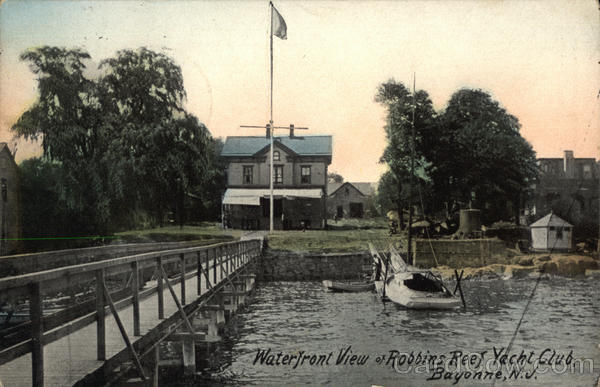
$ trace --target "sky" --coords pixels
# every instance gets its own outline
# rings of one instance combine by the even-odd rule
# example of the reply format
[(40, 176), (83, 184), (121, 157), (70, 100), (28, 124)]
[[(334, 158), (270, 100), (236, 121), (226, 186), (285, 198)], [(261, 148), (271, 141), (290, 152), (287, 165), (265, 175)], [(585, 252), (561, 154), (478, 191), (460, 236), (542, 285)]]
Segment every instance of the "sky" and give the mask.
[[(562, 157), (564, 150), (573, 150), (576, 157), (600, 157), (600, 14), (596, 0), (532, 1), (430, 1), (274, 1), (275, 6), (287, 23), (287, 40), (274, 39), (273, 119), (276, 126), (296, 125), (310, 128), (301, 134), (333, 134), (333, 160), (328, 170), (339, 173), (348, 181), (376, 181), (387, 167), (379, 162), (386, 142), (384, 130), (386, 110), (373, 100), (379, 84), (392, 78), (410, 86), (416, 73), (416, 87), (428, 92), (436, 109), (441, 111), (453, 93), (463, 87), (483, 89), (520, 120), (522, 136), (530, 142), (539, 157)], [(239, 125), (265, 125), (269, 119), (269, 37), (270, 17), (268, 1), (5, 1), (0, 6), (0, 140), (13, 143), (10, 128), (38, 96), (36, 77), (18, 56), (28, 48), (46, 45), (85, 49), (96, 64), (120, 50), (146, 47), (169, 55), (182, 69), (187, 96), (186, 107), (217, 137), (265, 134), (259, 129), (245, 129)], [(17, 162), (41, 153), (39, 144), (17, 141)]]

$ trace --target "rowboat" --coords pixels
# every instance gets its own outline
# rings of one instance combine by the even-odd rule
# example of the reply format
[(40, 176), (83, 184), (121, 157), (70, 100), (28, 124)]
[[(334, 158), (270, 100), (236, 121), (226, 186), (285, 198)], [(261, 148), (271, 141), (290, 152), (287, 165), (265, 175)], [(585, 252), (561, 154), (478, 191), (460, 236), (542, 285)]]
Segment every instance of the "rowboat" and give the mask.
[(371, 291), (375, 290), (375, 284), (373, 281), (369, 282), (344, 282), (338, 281), (324, 280), (323, 283), (324, 287), (331, 291), (338, 292), (362, 292)]
[(407, 308), (416, 309), (453, 309), (464, 305), (462, 298), (449, 291), (440, 278), (430, 271), (406, 264), (398, 252), (391, 245), (389, 258), (378, 252), (370, 245), (372, 255), (376, 263), (385, 267), (385, 275), (375, 281), (376, 291), (382, 299), (391, 301)]

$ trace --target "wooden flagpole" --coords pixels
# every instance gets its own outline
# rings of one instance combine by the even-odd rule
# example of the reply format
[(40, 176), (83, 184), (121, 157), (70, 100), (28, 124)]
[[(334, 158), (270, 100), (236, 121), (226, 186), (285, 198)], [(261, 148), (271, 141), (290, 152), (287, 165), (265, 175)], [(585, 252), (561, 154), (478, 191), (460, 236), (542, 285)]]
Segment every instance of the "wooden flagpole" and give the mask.
[(274, 3), (270, 2), (271, 25), (270, 38), (270, 119), (269, 124), (270, 146), (270, 200), (269, 205), (270, 212), (269, 230), (271, 234), (273, 232), (274, 212), (273, 185), (274, 176), (273, 155), (273, 136), (274, 132), (273, 123), (273, 4)]

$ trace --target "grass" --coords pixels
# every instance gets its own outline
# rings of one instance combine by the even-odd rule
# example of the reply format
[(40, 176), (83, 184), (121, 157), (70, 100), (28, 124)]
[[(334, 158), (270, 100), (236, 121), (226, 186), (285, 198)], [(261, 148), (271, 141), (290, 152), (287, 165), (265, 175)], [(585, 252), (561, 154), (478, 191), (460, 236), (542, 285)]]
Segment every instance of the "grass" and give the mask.
[(276, 231), (268, 236), (268, 244), (269, 248), (277, 250), (310, 252), (319, 253), (343, 253), (365, 251), (369, 250), (368, 243), (373, 242), (375, 246), (379, 246), (390, 241), (400, 241), (404, 239), (398, 235), (390, 237), (387, 229), (359, 229), (357, 230), (320, 230), (294, 231)]
[[(400, 241), (404, 238), (396, 234), (392, 237), (388, 236), (387, 221), (383, 218), (375, 218), (373, 219), (343, 219), (338, 221), (328, 220), (330, 230), (284, 231), (276, 231), (268, 236), (268, 246), (272, 249), (280, 250), (319, 253), (341, 253), (363, 251), (368, 251), (368, 242), (374, 242), (376, 246), (386, 244), (391, 240)], [(222, 242), (237, 239), (249, 231), (239, 230), (222, 230), (219, 223), (204, 222), (194, 226), (186, 225), (182, 229), (174, 225), (158, 228), (142, 230), (132, 230), (114, 234), (124, 243), (187, 241), (200, 241), (206, 244)]]
[(332, 219), (328, 219), (328, 225), (331, 230), (340, 230), (363, 229), (388, 229), (388, 222), (386, 218), (380, 217), (374, 218), (352, 218), (348, 219), (344, 218), (336, 221)]
[(190, 241), (200, 241), (205, 244), (209, 244), (234, 240), (240, 238), (245, 232), (242, 230), (222, 230), (219, 223), (207, 222), (203, 222), (197, 225), (186, 225), (182, 228), (176, 225), (172, 225), (150, 229), (138, 230), (132, 230), (116, 233), (115, 236), (119, 237), (119, 241), (123, 243), (163, 242)]

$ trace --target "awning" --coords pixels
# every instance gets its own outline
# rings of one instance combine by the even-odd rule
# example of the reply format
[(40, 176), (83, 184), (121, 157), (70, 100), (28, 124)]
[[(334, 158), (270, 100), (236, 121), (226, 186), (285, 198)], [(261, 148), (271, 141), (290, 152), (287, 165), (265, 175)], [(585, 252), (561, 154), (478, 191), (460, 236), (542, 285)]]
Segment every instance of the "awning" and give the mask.
[[(270, 195), (270, 189), (237, 189), (231, 188), (226, 190), (223, 200), (223, 204), (249, 205), (260, 206), (260, 198), (268, 198)], [(311, 188), (309, 189), (274, 189), (273, 192), (274, 198), (280, 199), (281, 198), (291, 199), (296, 198), (305, 198), (320, 199), (324, 192), (319, 188)]]

